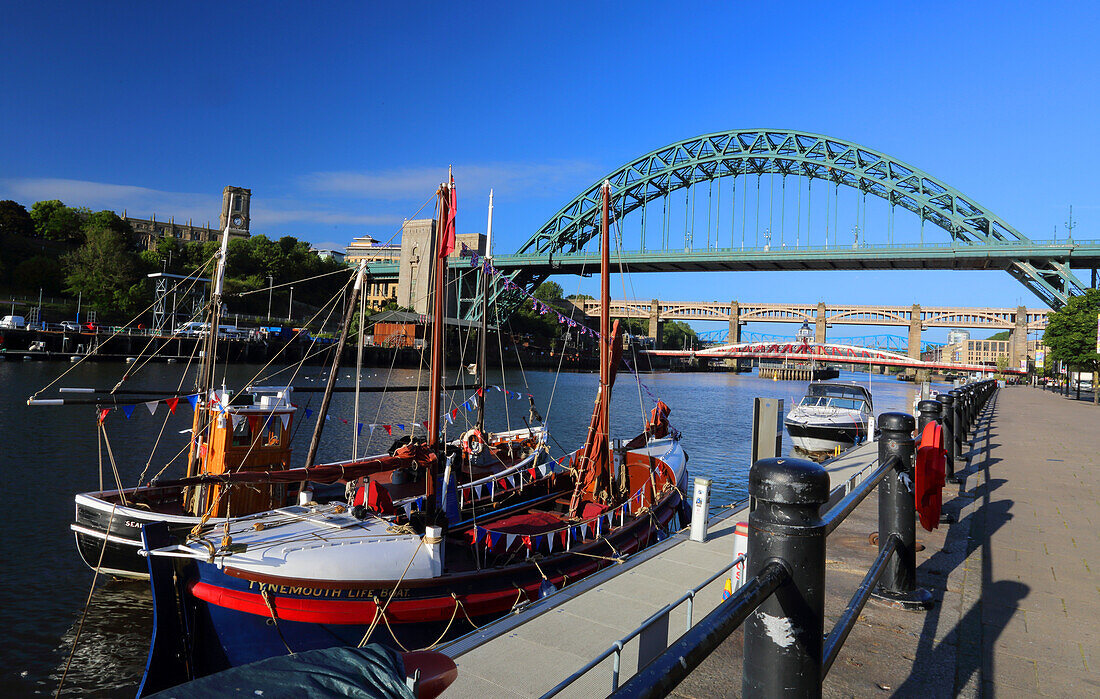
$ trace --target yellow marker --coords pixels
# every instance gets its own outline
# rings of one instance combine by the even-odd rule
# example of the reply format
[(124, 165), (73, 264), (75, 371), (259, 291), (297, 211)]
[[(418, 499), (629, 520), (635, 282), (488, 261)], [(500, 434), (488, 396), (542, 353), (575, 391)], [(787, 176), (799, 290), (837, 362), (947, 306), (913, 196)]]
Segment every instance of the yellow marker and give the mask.
[(722, 599), (725, 600), (732, 596), (732, 582), (730, 578), (727, 578), (725, 582)]

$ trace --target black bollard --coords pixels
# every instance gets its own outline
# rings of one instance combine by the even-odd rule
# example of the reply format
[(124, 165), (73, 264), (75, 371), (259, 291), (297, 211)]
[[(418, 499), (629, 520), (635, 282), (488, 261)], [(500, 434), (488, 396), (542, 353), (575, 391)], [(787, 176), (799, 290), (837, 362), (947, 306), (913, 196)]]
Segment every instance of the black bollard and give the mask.
[(951, 392), (954, 397), (953, 408), (953, 429), (952, 433), (955, 441), (954, 458), (958, 461), (965, 461), (965, 449), (964, 444), (966, 428), (965, 421), (965, 412), (963, 408), (964, 398), (960, 390), (956, 389)]
[(954, 396), (950, 393), (938, 394), (938, 399), (942, 406), (941, 420), (944, 432), (944, 447), (947, 453), (946, 458), (946, 477), (951, 480), (954, 476), (955, 445), (954, 432)]
[(935, 422), (941, 419), (942, 404), (936, 400), (921, 400), (917, 406), (919, 414), (917, 432), (918, 440), (929, 422)]
[(896, 551), (887, 561), (881, 578), (873, 596), (897, 608), (913, 611), (923, 611), (932, 607), (932, 598), (929, 592), (916, 586), (916, 519), (913, 481), (910, 475), (913, 471), (914, 443), (912, 435), (915, 424), (913, 416), (902, 413), (882, 413), (878, 419), (880, 464), (896, 456), (900, 462), (879, 485), (878, 524), (878, 542), (880, 553), (892, 535), (897, 537)]
[(822, 466), (806, 460), (774, 458), (757, 461), (750, 469), (749, 492), (758, 505), (749, 517), (747, 580), (756, 576), (767, 563), (778, 561), (788, 570), (791, 579), (758, 607), (745, 621), (742, 693), (745, 697), (778, 696), (821, 697), (824, 609), (826, 533), (819, 516), (820, 507), (829, 500), (830, 477)]

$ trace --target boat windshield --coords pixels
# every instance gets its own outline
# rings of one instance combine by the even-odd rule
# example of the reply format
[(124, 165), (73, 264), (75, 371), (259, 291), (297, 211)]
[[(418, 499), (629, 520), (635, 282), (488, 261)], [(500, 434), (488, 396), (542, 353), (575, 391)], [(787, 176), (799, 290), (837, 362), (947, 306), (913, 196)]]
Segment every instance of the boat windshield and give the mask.
[(814, 396), (810, 395), (803, 398), (799, 405), (806, 407), (830, 407), (844, 409), (861, 410), (866, 407), (866, 402), (862, 398), (831, 396)]
[(860, 410), (869, 409), (870, 405), (867, 394), (861, 387), (829, 384), (811, 384), (806, 395), (801, 402), (801, 406), (827, 406), (836, 408)]

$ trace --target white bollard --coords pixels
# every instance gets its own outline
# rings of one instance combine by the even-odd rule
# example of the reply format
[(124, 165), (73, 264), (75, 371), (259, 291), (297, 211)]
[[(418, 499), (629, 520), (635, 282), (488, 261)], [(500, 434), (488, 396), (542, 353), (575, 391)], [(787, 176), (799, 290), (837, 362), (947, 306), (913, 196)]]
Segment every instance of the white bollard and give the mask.
[(707, 534), (709, 517), (709, 498), (712, 479), (697, 477), (694, 480), (694, 487), (693, 506), (690, 539), (699, 542), (705, 542)]
[(424, 547), (427, 551), (429, 556), (431, 576), (436, 577), (442, 574), (444, 565), (444, 560), (443, 531), (441, 527), (435, 526), (429, 526), (425, 528), (424, 541)]
[(733, 554), (734, 559), (742, 555), (746, 556), (745, 561), (734, 566), (731, 576), (731, 583), (732, 591), (735, 592), (746, 582), (747, 555), (748, 549), (748, 526), (747, 522), (738, 522), (735, 528)]

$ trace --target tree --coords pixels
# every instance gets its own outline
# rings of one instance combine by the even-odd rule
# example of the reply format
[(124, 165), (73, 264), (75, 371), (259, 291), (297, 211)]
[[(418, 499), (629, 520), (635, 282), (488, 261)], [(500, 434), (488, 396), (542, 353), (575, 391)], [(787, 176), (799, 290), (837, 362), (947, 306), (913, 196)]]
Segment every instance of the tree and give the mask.
[(696, 332), (686, 323), (679, 321), (664, 321), (661, 333), (661, 346), (667, 348), (680, 348), (684, 346), (686, 340), (689, 345), (693, 346), (697, 345), (698, 341)]
[(1049, 349), (1049, 359), (1062, 361), (1079, 371), (1086, 370), (1093, 372), (1093, 403), (1100, 403), (1100, 386), (1096, 386), (1100, 367), (1100, 356), (1097, 352), (1097, 329), (1100, 312), (1100, 289), (1088, 289), (1084, 295), (1072, 297), (1061, 309), (1048, 316), (1048, 325), (1044, 333), (1043, 342)]
[(1009, 340), (1010, 336), (1010, 331), (1006, 330), (995, 333), (986, 339), (992, 341), (1005, 341)]
[(120, 226), (109, 216), (92, 216), (84, 230), (85, 244), (63, 257), (63, 264), (66, 271), (66, 290), (73, 294), (82, 294), (85, 301), (104, 314), (131, 316), (146, 293), (137, 270), (137, 256), (129, 249), (129, 241), (125, 231), (128, 225)]
[(547, 302), (553, 302), (563, 300), (563, 289), (558, 283), (551, 281), (543, 281), (534, 293), (535, 298)]
[(567, 301), (568, 300), (575, 301), (594, 300), (593, 296), (586, 294), (572, 294), (565, 297)]
[(33, 236), (35, 232), (34, 221), (23, 205), (11, 200), (2, 200), (0, 204), (0, 238), (10, 235), (29, 237)]
[(68, 207), (58, 200), (47, 200), (36, 202), (29, 213), (34, 223), (35, 234), (43, 239), (75, 243), (80, 242), (83, 222), (82, 211)]

